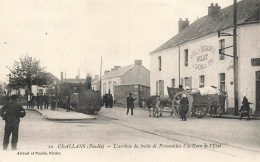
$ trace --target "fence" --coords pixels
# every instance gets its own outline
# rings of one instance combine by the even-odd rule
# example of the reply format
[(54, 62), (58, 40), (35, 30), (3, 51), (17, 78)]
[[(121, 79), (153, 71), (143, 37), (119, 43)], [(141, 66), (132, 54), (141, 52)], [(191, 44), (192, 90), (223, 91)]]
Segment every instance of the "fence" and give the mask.
[(149, 97), (150, 93), (150, 87), (138, 84), (133, 84), (129, 85), (118, 85), (114, 87), (114, 105), (124, 107), (126, 107), (126, 99), (130, 92), (131, 93), (134, 95), (132, 97), (137, 99), (134, 102), (135, 107), (142, 107), (142, 102), (144, 99)]

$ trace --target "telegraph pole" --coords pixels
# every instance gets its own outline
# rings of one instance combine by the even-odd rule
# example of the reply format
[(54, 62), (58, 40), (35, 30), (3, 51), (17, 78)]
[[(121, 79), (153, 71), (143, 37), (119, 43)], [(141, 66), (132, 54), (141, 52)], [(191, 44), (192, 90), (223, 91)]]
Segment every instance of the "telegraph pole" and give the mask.
[(102, 98), (101, 87), (102, 83), (101, 82), (102, 68), (102, 56), (101, 58), (100, 71), (100, 95)]
[(238, 65), (237, 48), (237, 0), (234, 0), (234, 11), (233, 15), (234, 13), (233, 22), (234, 26), (233, 33), (233, 55), (234, 57), (233, 56), (234, 70), (234, 101), (235, 111), (235, 115), (238, 115)]

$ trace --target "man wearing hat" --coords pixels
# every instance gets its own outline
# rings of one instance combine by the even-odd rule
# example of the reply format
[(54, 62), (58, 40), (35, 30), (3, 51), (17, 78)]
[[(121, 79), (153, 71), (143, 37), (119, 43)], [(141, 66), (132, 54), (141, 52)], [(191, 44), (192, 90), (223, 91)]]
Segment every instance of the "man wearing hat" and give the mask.
[(133, 117), (133, 113), (134, 103), (133, 102), (137, 99), (133, 99), (132, 97), (132, 93), (129, 93), (129, 96), (127, 98), (127, 110), (126, 114), (128, 115), (129, 111), (129, 107), (131, 110), (131, 114)]
[(8, 146), (9, 142), (9, 138), (12, 133), (12, 138), (11, 145), (13, 150), (17, 150), (18, 134), (20, 118), (25, 116), (26, 114), (26, 113), (21, 104), (17, 102), (17, 95), (12, 95), (11, 98), (11, 102), (8, 103), (3, 106), (1, 110), (1, 116), (5, 122), (5, 129), (3, 145), (3, 150), (6, 150)]

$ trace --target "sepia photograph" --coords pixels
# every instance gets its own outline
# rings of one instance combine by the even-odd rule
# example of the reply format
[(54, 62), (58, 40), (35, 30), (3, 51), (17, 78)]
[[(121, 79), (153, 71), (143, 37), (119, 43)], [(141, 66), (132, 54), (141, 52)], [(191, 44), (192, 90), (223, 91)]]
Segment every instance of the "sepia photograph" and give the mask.
[(260, 162), (260, 156), (260, 0), (0, 0), (0, 145), (0, 162), (141, 162)]

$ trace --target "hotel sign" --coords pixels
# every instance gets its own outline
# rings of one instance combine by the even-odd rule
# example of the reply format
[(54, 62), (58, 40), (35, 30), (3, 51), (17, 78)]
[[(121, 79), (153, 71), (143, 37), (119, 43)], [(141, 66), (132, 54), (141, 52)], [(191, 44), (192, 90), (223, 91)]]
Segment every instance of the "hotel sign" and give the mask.
[(215, 48), (209, 45), (203, 45), (205, 46), (201, 46), (198, 50), (193, 51), (190, 57), (191, 59), (192, 65), (195, 70), (203, 70), (209, 67), (214, 64), (215, 59), (215, 55), (216, 51)]

